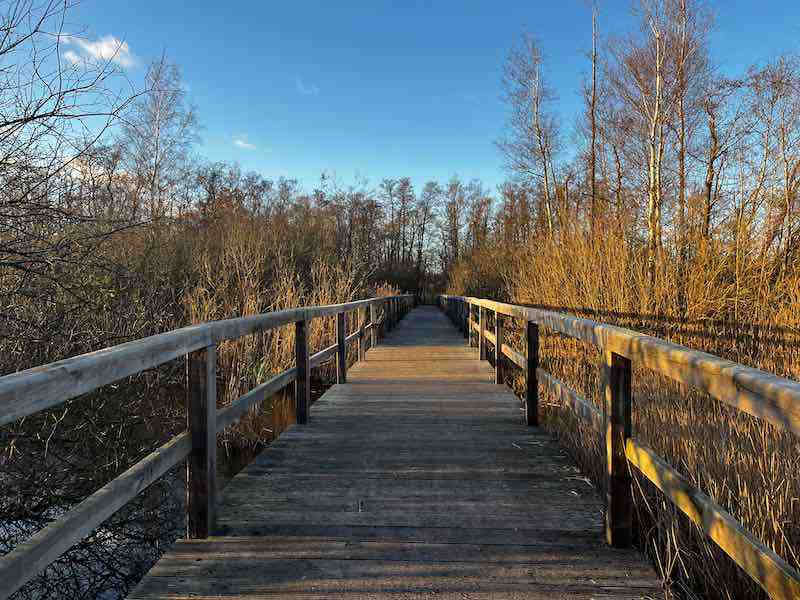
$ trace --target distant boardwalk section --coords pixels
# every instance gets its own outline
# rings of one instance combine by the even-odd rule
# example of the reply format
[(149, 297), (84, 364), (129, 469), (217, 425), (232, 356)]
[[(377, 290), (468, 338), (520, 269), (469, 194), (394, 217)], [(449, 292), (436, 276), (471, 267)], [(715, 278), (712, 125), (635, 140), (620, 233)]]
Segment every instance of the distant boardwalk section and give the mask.
[(494, 371), (437, 308), (423, 306), (410, 312), (383, 341), (347, 372), (347, 382), (333, 386), (311, 409), (307, 424), (293, 426), (225, 487), (220, 498), (215, 535), (207, 539), (178, 541), (128, 597), (137, 600), (167, 599), (360, 598), (523, 599), (664, 598), (659, 579), (637, 551), (610, 548), (604, 538), (603, 503), (558, 444), (537, 427), (526, 426), (517, 399), (507, 387), (494, 384)]

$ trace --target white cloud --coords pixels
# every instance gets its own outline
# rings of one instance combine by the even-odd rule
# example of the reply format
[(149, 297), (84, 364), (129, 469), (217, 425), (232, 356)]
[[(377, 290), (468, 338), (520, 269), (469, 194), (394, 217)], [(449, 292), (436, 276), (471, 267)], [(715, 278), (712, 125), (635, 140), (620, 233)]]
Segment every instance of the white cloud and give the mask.
[(245, 136), (239, 136), (234, 138), (233, 145), (240, 149), (249, 150), (256, 150), (257, 146), (247, 141)]
[(99, 61), (112, 62), (124, 68), (133, 66), (137, 64), (136, 58), (131, 51), (127, 42), (120, 40), (111, 34), (94, 41), (72, 36), (62, 36), (63, 45), (74, 45), (78, 51), (70, 49), (64, 53), (64, 58), (74, 64), (81, 62)]
[(69, 50), (64, 53), (64, 58), (69, 62), (73, 64), (77, 64), (83, 61), (77, 53), (72, 50)]
[(316, 85), (312, 83), (308, 83), (303, 81), (301, 77), (297, 76), (295, 79), (295, 83), (297, 91), (302, 95), (307, 96), (317, 96), (320, 92), (320, 88)]

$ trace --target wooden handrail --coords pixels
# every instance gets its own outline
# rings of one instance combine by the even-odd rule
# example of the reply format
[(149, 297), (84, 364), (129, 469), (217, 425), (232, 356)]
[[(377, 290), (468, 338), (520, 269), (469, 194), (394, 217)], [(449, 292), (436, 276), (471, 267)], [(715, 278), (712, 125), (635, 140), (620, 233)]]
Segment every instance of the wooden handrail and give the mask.
[[(699, 388), (718, 400), (795, 434), (800, 434), (800, 383), (641, 333), (560, 313), (472, 297), (441, 295), (438, 302), (460, 329), (467, 314), (466, 332), (478, 331), (479, 359), (485, 358), (484, 344), (488, 341), (495, 346), (497, 369), (502, 355), (527, 372), (527, 387), (538, 386), (537, 378), (530, 378), (532, 348), (528, 343), (527, 357), (505, 344), (501, 335), (493, 335), (485, 329), (485, 311), (494, 311), (496, 325), (500, 315), (513, 317), (595, 345), (602, 350), (605, 358), (605, 408), (601, 410), (541, 368), (534, 368), (544, 388), (602, 435), (606, 442), (607, 481), (606, 532), (609, 544), (627, 546), (631, 541), (632, 493), (628, 465), (633, 466), (656, 486), (738, 565), (774, 599), (800, 598), (800, 573), (746, 530), (729, 513), (691, 484), (652, 450), (636, 440), (631, 431), (631, 393), (632, 361), (680, 382)], [(479, 307), (479, 323), (472, 320), (472, 306)], [(533, 390), (527, 389), (525, 398), (531, 398)], [(530, 424), (530, 409), (526, 407)]]
[[(332, 305), (295, 308), (252, 316), (198, 324), (0, 377), (0, 426), (13, 422), (109, 384), (183, 356), (187, 357), (187, 408), (188, 430), (172, 439), (0, 558), (0, 600), (6, 599), (65, 551), (88, 535), (105, 520), (170, 469), (187, 459), (187, 537), (206, 537), (214, 528), (216, 477), (216, 435), (235, 423), (251, 409), (293, 382), (297, 383), (299, 372), (307, 379), (310, 370), (335, 356), (343, 363), (349, 342), (360, 339), (361, 331), (371, 331), (372, 346), (377, 342), (377, 329), (389, 328), (414, 305), (413, 295), (403, 294)], [(345, 337), (342, 325), (337, 343), (314, 354), (297, 352), (301, 362), (266, 381), (221, 409), (216, 410), (216, 347), (219, 342), (295, 323), (302, 323), (304, 330), (315, 317), (336, 316), (340, 324), (345, 313), (369, 308), (370, 322), (361, 324), (361, 329)], [(295, 402), (301, 396), (307, 414), (308, 389), (295, 394)]]
[[(337, 314), (373, 304), (387, 303), (392, 297), (387, 296), (334, 305), (290, 309), (250, 316), (194, 325), (137, 340), (0, 377), (0, 426), (52, 407), (118, 380), (158, 366), (164, 363), (202, 348), (255, 333), (269, 330), (299, 321)], [(402, 295), (397, 298), (411, 299), (412, 295)]]
[(604, 351), (614, 352), (681, 383), (703, 390), (713, 397), (753, 416), (800, 435), (800, 383), (658, 338), (626, 329), (564, 314), (477, 298), (445, 295), (440, 297), (479, 306), (504, 315), (534, 322), (549, 329), (592, 344)]

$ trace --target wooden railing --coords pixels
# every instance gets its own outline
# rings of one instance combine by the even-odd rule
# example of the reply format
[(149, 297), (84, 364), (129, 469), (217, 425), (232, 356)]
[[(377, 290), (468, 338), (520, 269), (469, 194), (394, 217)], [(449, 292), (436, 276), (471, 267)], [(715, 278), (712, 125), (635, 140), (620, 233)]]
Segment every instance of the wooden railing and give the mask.
[[(364, 359), (367, 344), (376, 345), (379, 333), (392, 328), (414, 303), (412, 295), (400, 295), (349, 302), (345, 304), (299, 308), (195, 325), (157, 335), (5, 376), (0, 378), (0, 427), (124, 378), (155, 367), (182, 356), (186, 357), (187, 389), (187, 431), (175, 437), (0, 558), (0, 600), (8, 597), (73, 545), (87, 536), (105, 520), (169, 470), (185, 459), (187, 467), (187, 538), (206, 538), (214, 530), (216, 497), (216, 435), (225, 428), (235, 423), (252, 408), (294, 381), (296, 421), (301, 424), (308, 421), (310, 397), (310, 370), (333, 357), (337, 357), (337, 381), (345, 382), (347, 369), (347, 343), (358, 341), (358, 360)], [(216, 390), (216, 351), (220, 342), (292, 324), (295, 328), (296, 364), (217, 411)], [(310, 356), (308, 345), (310, 320), (335, 314), (337, 321), (336, 343)], [(348, 313), (354, 313), (358, 326), (352, 334), (346, 335)]]
[[(538, 384), (599, 432), (605, 439), (607, 490), (605, 529), (608, 543), (616, 547), (630, 546), (632, 540), (632, 511), (633, 503), (630, 467), (634, 467), (656, 486), (692, 521), (774, 599), (800, 599), (800, 573), (760, 541), (708, 496), (698, 489), (650, 448), (634, 437), (631, 428), (632, 392), (632, 361), (681, 383), (700, 389), (716, 399), (796, 435), (800, 434), (800, 383), (637, 332), (560, 313), (470, 297), (442, 295), (438, 302), (472, 344), (473, 333), (477, 336), (480, 360), (486, 358), (486, 342), (493, 344), (495, 355), (496, 383), (502, 383), (501, 360), (504, 356), (523, 370), (526, 379), (525, 415), (528, 425), (538, 425)], [(596, 345), (605, 355), (605, 401), (603, 411), (539, 367), (538, 340), (539, 326)], [(520, 319), (525, 325), (526, 353), (520, 353), (503, 341), (504, 316)], [(486, 330), (488, 312), (494, 313), (494, 333)], [(478, 312), (477, 323), (473, 317), (474, 308)]]

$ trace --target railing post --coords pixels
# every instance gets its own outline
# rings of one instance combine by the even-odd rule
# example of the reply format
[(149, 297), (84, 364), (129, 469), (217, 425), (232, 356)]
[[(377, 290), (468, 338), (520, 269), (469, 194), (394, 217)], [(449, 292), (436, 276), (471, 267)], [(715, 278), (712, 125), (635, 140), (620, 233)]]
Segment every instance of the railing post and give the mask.
[(463, 321), (464, 325), (464, 334), (467, 339), (467, 346), (472, 346), (472, 330), (470, 326), (472, 322), (470, 314), (472, 310), (468, 301), (464, 300), (462, 303), (464, 307), (463, 313), (464, 317)]
[(472, 321), (472, 306), (470, 302), (467, 302), (467, 330), (468, 336), (467, 335), (468, 342), (467, 344), (471, 349), (472, 345), (473, 336)]
[(632, 489), (630, 472), (625, 453), (626, 440), (631, 436), (632, 370), (630, 360), (614, 352), (606, 352), (605, 418), (606, 422), (607, 502), (605, 520), (607, 541), (612, 547), (622, 548), (630, 546), (632, 542)]
[(478, 341), (479, 349), (479, 360), (486, 360), (486, 336), (485, 338), (487, 312), (485, 308), (479, 305), (479, 337)]
[(377, 343), (377, 309), (375, 303), (370, 302), (369, 306), (370, 322), (371, 325), (370, 330), (370, 336), (371, 340), (370, 347), (371, 349), (375, 347)]
[(209, 537), (215, 527), (216, 487), (216, 346), (212, 345), (186, 355), (187, 429), (191, 439), (191, 450), (186, 462), (187, 466), (186, 499), (186, 539), (197, 539)]
[(308, 344), (308, 320), (304, 319), (295, 323), (296, 376), (295, 389), (295, 402), (296, 420), (298, 424), (306, 424), (308, 420), (308, 413), (310, 398), (310, 374)]
[(526, 409), (526, 423), (530, 426), (538, 426), (539, 422), (538, 411), (538, 386), (537, 371), (539, 364), (539, 329), (537, 324), (531, 321), (526, 321), (526, 401), (525, 405)]
[(347, 359), (347, 348), (345, 340), (347, 331), (347, 320), (345, 310), (337, 314), (336, 330), (337, 342), (337, 383), (346, 383)]
[(366, 352), (365, 327), (367, 309), (358, 308), (355, 313), (358, 325), (358, 361), (360, 362), (365, 360)]
[(503, 326), (502, 317), (499, 312), (495, 311), (495, 384), (503, 385), (503, 381), (501, 368), (503, 336)]

